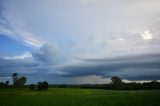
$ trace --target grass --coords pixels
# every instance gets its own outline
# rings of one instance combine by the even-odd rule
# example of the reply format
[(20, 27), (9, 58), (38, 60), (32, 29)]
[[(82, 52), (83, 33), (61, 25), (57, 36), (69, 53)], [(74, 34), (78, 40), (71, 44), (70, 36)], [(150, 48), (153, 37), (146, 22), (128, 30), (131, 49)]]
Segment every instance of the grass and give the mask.
[(32, 90), (25, 88), (20, 88), (14, 89), (16, 88), (8, 89), (0, 89), (0, 106), (160, 106), (160, 90), (136, 90), (138, 91), (132, 90), (128, 90), (130, 91), (124, 90), (105, 90), (87, 89), (81, 89), (61, 88), (51, 88), (45, 91), (40, 91)]

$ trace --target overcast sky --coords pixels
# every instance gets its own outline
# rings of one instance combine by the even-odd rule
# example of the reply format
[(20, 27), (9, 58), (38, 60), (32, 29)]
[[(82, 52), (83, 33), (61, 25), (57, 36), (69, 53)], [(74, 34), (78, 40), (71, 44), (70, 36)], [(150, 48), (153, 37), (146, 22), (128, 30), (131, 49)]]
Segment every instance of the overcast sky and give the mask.
[(108, 79), (113, 76), (118, 76), (123, 79), (132, 80), (160, 80), (160, 5), (160, 0), (0, 0), (0, 81), (11, 80), (10, 76), (11, 76), (13, 72), (17, 72), (21, 76), (27, 76), (28, 80), (28, 83), (34, 83), (40, 81), (48, 81), (49, 83), (64, 84), (99, 83), (105, 83), (109, 81)]

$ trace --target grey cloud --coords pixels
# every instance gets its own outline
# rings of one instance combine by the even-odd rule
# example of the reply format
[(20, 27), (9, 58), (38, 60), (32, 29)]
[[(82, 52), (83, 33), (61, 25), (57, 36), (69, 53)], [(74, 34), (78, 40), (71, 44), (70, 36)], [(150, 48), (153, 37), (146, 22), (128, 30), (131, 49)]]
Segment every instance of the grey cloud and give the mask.
[[(148, 54), (142, 55), (128, 56), (112, 58), (90, 59), (91, 58), (83, 59), (79, 59), (80, 62), (68, 65), (62, 65), (54, 66), (53, 63), (49, 60), (44, 60), (40, 58), (35, 58), (36, 54), (34, 54), (33, 57), (29, 58), (21, 59), (5, 59), (1, 58), (0, 61), (0, 69), (1, 69), (0, 73), (0, 77), (10, 77), (13, 72), (17, 72), (22, 75), (25, 75), (31, 78), (31, 77), (36, 76), (34, 77), (39, 78), (43, 75), (44, 76), (53, 76), (61, 77), (63, 80), (63, 77), (67, 78), (82, 77), (82, 78), (86, 76), (99, 76), (102, 78), (108, 78), (116, 75), (124, 79), (135, 80), (140, 80), (144, 79), (147, 80), (160, 79), (160, 54)], [(48, 55), (46, 51), (43, 55), (38, 55), (38, 57), (53, 56), (49, 53)], [(42, 62), (39, 62), (39, 59), (41, 59)], [(52, 64), (47, 64), (51, 62)], [(42, 50), (44, 49), (39, 49)]]
[(128, 56), (124, 57), (120, 57), (112, 59), (85, 59), (80, 61), (84, 61), (83, 64), (66, 66), (65, 66), (59, 70), (67, 72), (69, 73), (64, 76), (75, 77), (80, 76), (84, 76), (95, 75), (103, 77), (110, 77), (114, 75), (121, 76), (119, 77), (130, 79), (152, 79), (155, 75), (155, 78), (160, 79), (160, 55), (158, 54), (146, 54), (146, 55)]
[(37, 67), (38, 64), (34, 61), (30, 59), (6, 59), (0, 58), (0, 77), (4, 77), (5, 76), (9, 77), (13, 72), (24, 73), (29, 73), (31, 72), (32, 74), (32, 70), (30, 70), (31, 68), (36, 67)]
[(54, 71), (54, 67), (43, 62), (42, 63), (34, 60), (31, 60), (35, 58), (23, 59), (6, 59), (0, 58), (0, 81), (10, 80), (10, 82), (12, 82), (12, 78), (8, 79), (5, 78), (11, 77), (12, 74), (12, 73), (16, 72), (20, 75), (18, 76), (23, 76), (23, 75), (27, 77), (28, 79), (28, 81), (26, 81), (30, 84), (31, 83), (37, 83), (39, 81), (44, 81), (44, 80), (49, 82), (50, 83), (72, 83), (72, 78), (65, 78), (61, 76), (58, 75), (62, 73), (58, 73), (55, 69)]
[[(0, 77), (5, 77), (3, 76), (8, 77), (14, 72), (16, 72), (20, 74), (29, 75), (35, 75), (39, 74), (38, 75), (42, 74), (45, 75), (51, 71), (54, 71), (54, 66), (56, 63), (56, 58), (57, 60), (55, 53), (56, 55), (55, 49), (51, 46), (48, 44), (44, 44), (42, 47), (36, 50), (31, 53), (32, 55), (33, 56), (22, 59), (18, 59), (14, 58), (15, 59), (6, 58), (8, 59), (1, 57), (0, 60)], [(56, 72), (52, 72), (55, 74), (56, 74)]]
[(54, 47), (48, 44), (44, 44), (40, 49), (36, 50), (35, 50), (32, 52), (33, 58), (37, 60), (38, 61), (43, 62), (49, 64), (54, 64), (56, 59), (56, 52)]

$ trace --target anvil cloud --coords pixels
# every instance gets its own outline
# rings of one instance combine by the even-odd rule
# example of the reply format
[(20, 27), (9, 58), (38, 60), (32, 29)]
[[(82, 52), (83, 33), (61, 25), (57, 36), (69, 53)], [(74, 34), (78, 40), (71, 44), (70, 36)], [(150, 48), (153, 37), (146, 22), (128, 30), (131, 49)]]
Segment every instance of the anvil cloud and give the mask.
[(13, 72), (16, 72), (29, 78), (29, 83), (45, 80), (49, 81), (51, 83), (106, 83), (105, 79), (114, 76), (118, 76), (124, 79), (131, 80), (160, 80), (160, 30), (159, 32), (160, 24), (160, 0), (118, 0), (67, 0), (69, 1), (61, 0), (41, 0), (37, 1), (19, 0), (2, 0), (0, 3), (0, 80), (12, 79), (10, 77)]

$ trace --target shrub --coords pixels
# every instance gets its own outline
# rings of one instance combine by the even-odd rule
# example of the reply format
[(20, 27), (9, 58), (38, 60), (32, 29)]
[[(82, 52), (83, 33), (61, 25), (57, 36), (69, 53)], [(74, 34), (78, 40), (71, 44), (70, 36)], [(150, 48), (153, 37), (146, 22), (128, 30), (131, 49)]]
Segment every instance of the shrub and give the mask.
[(36, 85), (35, 84), (31, 84), (30, 87), (31, 91), (32, 90), (36, 89)]

